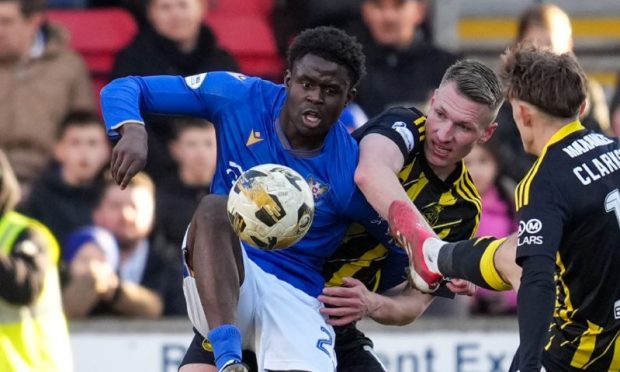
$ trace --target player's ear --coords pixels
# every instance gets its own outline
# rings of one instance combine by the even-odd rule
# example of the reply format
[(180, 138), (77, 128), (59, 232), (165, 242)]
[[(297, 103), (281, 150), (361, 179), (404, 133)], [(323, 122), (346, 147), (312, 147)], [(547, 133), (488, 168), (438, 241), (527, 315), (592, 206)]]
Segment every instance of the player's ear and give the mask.
[(354, 100), (357, 94), (357, 90), (356, 88), (351, 88), (347, 94), (347, 100), (345, 104), (345, 105), (348, 104)]
[(286, 88), (289, 89), (290, 87), (291, 73), (290, 69), (287, 69), (285, 72), (284, 77), (284, 81), (283, 79)]
[(585, 113), (588, 106), (588, 99), (586, 96), (586, 98), (581, 104), (579, 108), (579, 117), (582, 118), (583, 118)]
[(513, 118), (516, 123), (523, 126), (530, 126), (532, 119), (533, 111), (532, 113), (532, 109), (534, 109), (524, 102), (516, 99), (512, 99), (511, 104), (513, 111)]
[(477, 142), (478, 144), (482, 144), (486, 142), (490, 139), (497, 128), (499, 123), (495, 122), (487, 126), (484, 131), (482, 136), (481, 136)]

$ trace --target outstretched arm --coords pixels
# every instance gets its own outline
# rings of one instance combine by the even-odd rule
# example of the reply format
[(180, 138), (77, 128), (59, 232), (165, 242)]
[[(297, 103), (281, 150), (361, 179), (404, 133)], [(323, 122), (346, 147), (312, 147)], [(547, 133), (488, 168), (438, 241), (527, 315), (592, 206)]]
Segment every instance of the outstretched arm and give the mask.
[(324, 289), (323, 294), (317, 298), (328, 307), (321, 309), (322, 313), (330, 317), (328, 323), (335, 326), (342, 326), (361, 319), (367, 316), (382, 324), (389, 325), (404, 325), (412, 322), (432, 303), (432, 296), (420, 292), (415, 289), (408, 287), (405, 282), (390, 291), (390, 297), (382, 295), (369, 291), (359, 280), (351, 278), (344, 278), (342, 287), (329, 287)]
[(388, 211), (390, 203), (395, 200), (401, 200), (410, 201), (398, 178), (398, 174), (404, 163), (403, 155), (397, 145), (390, 139), (381, 134), (371, 133), (364, 137), (360, 143), (360, 157), (358, 165), (355, 172), (355, 182), (362, 192), (372, 207), (379, 213), (382, 218), (387, 219)]
[[(396, 200), (401, 200), (410, 203), (416, 213), (420, 213), (407, 194), (400, 182), (398, 175), (404, 164), (404, 158), (402, 152), (393, 140), (381, 134), (375, 133), (371, 133), (363, 137), (360, 143), (360, 157), (358, 165), (355, 172), (355, 182), (364, 195), (367, 201), (373, 208), (383, 219), (387, 219), (389, 207), (392, 202)], [(426, 221), (422, 217), (420, 221)]]
[(202, 113), (201, 97), (197, 91), (188, 86), (183, 78), (179, 76), (156, 76), (152, 77), (131, 77), (116, 79), (105, 87), (101, 93), (101, 105), (108, 135), (113, 138), (117, 138), (122, 135), (119, 141), (114, 147), (111, 159), (111, 173), (114, 181), (124, 189), (134, 175), (143, 169), (146, 163), (147, 153), (147, 136), (142, 116), (142, 112), (151, 112), (173, 114), (198, 115)]
[[(431, 303), (434, 297), (423, 293), (411, 287), (405, 282), (381, 294), (374, 293), (366, 288), (359, 280), (352, 278), (344, 278), (342, 287), (326, 287), (318, 299), (329, 307), (321, 309), (322, 313), (330, 316), (329, 323), (336, 326), (342, 326), (361, 319), (368, 316), (379, 323), (386, 325), (406, 325), (416, 320), (426, 309)], [(451, 290), (459, 294), (473, 295), (474, 287), (468, 282), (460, 280), (452, 284)]]
[(146, 131), (142, 128), (144, 121), (142, 114), (147, 112), (171, 115), (185, 115), (205, 118), (219, 126), (222, 112), (237, 107), (236, 103), (263, 87), (261, 79), (246, 78), (238, 74), (222, 72), (212, 72), (187, 77), (173, 76), (127, 77), (114, 80), (101, 91), (101, 106), (108, 136), (116, 140), (122, 135), (112, 154), (111, 170), (115, 181), (124, 188), (132, 177), (144, 167), (147, 154)]

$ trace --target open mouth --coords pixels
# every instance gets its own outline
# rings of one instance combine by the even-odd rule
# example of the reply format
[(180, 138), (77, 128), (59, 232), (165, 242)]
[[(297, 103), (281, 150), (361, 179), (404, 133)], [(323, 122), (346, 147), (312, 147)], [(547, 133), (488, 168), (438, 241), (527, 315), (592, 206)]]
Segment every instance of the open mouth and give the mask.
[(433, 143), (433, 153), (437, 156), (443, 158), (447, 157), (450, 153), (451, 152), (450, 148), (445, 147), (437, 144), (438, 143)]
[(314, 110), (306, 110), (302, 113), (302, 117), (304, 125), (308, 127), (313, 128), (317, 127), (321, 122), (321, 116), (319, 112)]

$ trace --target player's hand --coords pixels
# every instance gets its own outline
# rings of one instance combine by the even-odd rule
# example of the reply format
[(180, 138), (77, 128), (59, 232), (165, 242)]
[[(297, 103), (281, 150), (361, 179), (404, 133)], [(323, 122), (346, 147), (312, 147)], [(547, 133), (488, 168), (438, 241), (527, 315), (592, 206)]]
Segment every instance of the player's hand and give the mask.
[(148, 152), (147, 135), (144, 125), (137, 123), (126, 123), (120, 129), (122, 133), (122, 137), (114, 147), (112, 152), (110, 169), (112, 177), (117, 184), (123, 189), (127, 186), (132, 177), (144, 168)]
[(453, 293), (461, 295), (473, 296), (477, 290), (477, 286), (470, 282), (463, 279), (452, 279), (445, 284)]
[(321, 313), (329, 316), (328, 324), (335, 326), (342, 326), (361, 319), (365, 316), (373, 311), (378, 306), (375, 302), (375, 294), (368, 290), (363, 283), (356, 279), (350, 278), (343, 278), (343, 286), (339, 287), (326, 287), (318, 298), (323, 303), (328, 307), (320, 309)]

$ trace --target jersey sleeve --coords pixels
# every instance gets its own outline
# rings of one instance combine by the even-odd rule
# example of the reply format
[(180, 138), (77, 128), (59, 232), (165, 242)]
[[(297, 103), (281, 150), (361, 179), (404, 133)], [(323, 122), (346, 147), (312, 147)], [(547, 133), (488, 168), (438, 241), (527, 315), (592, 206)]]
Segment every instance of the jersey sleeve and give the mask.
[(125, 123), (131, 121), (144, 123), (142, 112), (172, 115), (184, 115), (202, 117), (217, 125), (217, 118), (218, 112), (243, 99), (260, 79), (247, 77), (243, 74), (224, 72), (211, 72), (186, 77), (178, 76), (151, 76), (145, 77), (131, 76), (114, 80), (101, 91), (101, 106), (108, 135), (113, 138), (120, 136), (117, 129)]
[(567, 214), (569, 209), (562, 192), (558, 186), (556, 180), (548, 170), (543, 167), (538, 168), (536, 163), (531, 171), (516, 188), (516, 202), (518, 230), (517, 263), (524, 257), (539, 255), (547, 256), (554, 261), (562, 239), (564, 226), (567, 220)]
[(398, 146), (402, 153), (405, 160), (418, 153), (422, 148), (421, 143), (424, 139), (426, 118), (421, 112), (414, 108), (395, 107), (387, 110), (370, 120), (352, 133), (353, 137), (359, 142), (367, 135), (373, 133), (377, 133), (385, 136), (390, 139)]

